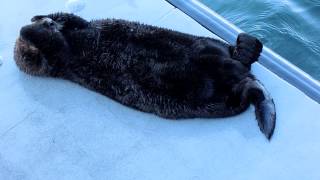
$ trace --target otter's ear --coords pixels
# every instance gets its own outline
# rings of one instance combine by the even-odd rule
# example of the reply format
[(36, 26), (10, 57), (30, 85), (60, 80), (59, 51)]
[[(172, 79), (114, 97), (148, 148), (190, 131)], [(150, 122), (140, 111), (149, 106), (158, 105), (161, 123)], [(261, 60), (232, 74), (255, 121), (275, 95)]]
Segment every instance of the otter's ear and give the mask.
[(31, 20), (31, 22), (35, 22), (42, 19), (49, 16), (44, 15), (36, 15), (38, 16), (34, 16)]
[(79, 29), (87, 28), (89, 26), (89, 22), (79, 16), (73, 14), (63, 13), (57, 13), (49, 16), (50, 18), (51, 16), (53, 20), (57, 22), (57, 23), (62, 25), (64, 30), (68, 30)]
[[(31, 22), (34, 22), (42, 20), (46, 18), (51, 19), (50, 16), (46, 15), (36, 15), (38, 16), (34, 16), (31, 20)], [(66, 22), (62, 21), (54, 21), (54, 24), (55, 22), (57, 28), (59, 29), (57, 30), (62, 30), (64, 27), (64, 23)]]
[(54, 14), (44, 15), (46, 16), (40, 15), (36, 16), (31, 19), (35, 21), (43, 18), (46, 17), (50, 18), (57, 23), (63, 26), (63, 30), (77, 29), (81, 29), (85, 28), (89, 26), (89, 22), (79, 16), (73, 14), (67, 13), (52, 13)]

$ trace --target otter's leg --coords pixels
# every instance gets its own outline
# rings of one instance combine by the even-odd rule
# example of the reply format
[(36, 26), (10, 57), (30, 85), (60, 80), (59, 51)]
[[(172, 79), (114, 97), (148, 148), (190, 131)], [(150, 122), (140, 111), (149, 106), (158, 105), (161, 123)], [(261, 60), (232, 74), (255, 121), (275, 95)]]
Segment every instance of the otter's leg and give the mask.
[(237, 40), (236, 45), (235, 47), (232, 47), (232, 53), (231, 51), (232, 57), (232, 58), (238, 60), (246, 66), (250, 68), (251, 64), (257, 61), (259, 57), (263, 47), (262, 43), (256, 38), (247, 34), (243, 33), (240, 33), (238, 36)]
[(40, 20), (44, 18), (49, 18), (62, 25), (63, 25), (63, 29), (76, 29), (74, 28), (80, 29), (88, 27), (89, 23), (89, 22), (82, 18), (73, 14), (67, 13), (54, 13), (52, 14), (44, 15), (40, 15), (34, 16), (31, 20), (32, 22)]
[(265, 88), (258, 80), (253, 77), (255, 76), (249, 76), (233, 87), (233, 92), (238, 95), (234, 96), (240, 98), (240, 106), (241, 104), (245, 104), (252, 103), (255, 107), (255, 112), (258, 123), (260, 129), (269, 140), (272, 136), (274, 131), (276, 120), (276, 116), (275, 105), (270, 95)]
[[(196, 117), (209, 118), (213, 118), (233, 116), (242, 112), (248, 108), (249, 104), (240, 104), (240, 100), (234, 105), (227, 104), (223, 96), (218, 100), (211, 96), (218, 96), (214, 90), (208, 92), (209, 89), (201, 91), (197, 91), (201, 93), (192, 95), (196, 97), (200, 100), (198, 101), (178, 100), (172, 97), (155, 94), (151, 92), (147, 93), (142, 93), (137, 97), (144, 97), (137, 101), (141, 101), (137, 104), (140, 109), (150, 112), (156, 110), (158, 115), (167, 118), (177, 119), (182, 118), (192, 118)], [(196, 59), (195, 59), (198, 70), (207, 75), (214, 84), (218, 86), (223, 86), (227, 89), (221, 94), (227, 94), (227, 92), (231, 91), (232, 85), (246, 77), (249, 71), (247, 68), (238, 61), (229, 58), (225, 58), (213, 55), (203, 55)], [(202, 100), (200, 99), (205, 97), (208, 98)], [(208, 88), (208, 86), (204, 86), (204, 88)]]
[(227, 117), (235, 115), (240, 113), (247, 109), (248, 105), (240, 106), (234, 106), (236, 107), (228, 106), (224, 101), (218, 102), (207, 102), (203, 103), (199, 102), (196, 103), (194, 102), (178, 100), (172, 97), (165, 96), (148, 92), (150, 93), (145, 93), (141, 96), (135, 101), (135, 106), (136, 108), (146, 112), (151, 112), (156, 114), (161, 117), (172, 119), (197, 118), (216, 118)]

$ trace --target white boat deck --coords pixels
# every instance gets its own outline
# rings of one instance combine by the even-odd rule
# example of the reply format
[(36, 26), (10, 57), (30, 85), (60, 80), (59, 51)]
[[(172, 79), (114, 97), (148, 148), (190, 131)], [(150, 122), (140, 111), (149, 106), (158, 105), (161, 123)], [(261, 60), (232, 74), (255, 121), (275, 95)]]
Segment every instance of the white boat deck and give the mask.
[[(153, 115), (136, 111), (121, 105), (103, 96), (66, 81), (56, 79), (33, 77), (20, 72), (13, 61), (13, 45), (21, 26), (27, 23), (33, 15), (66, 10), (64, 0), (50, 0), (46, 1), (34, 0), (24, 1), (12, 0), (2, 4), (0, 15), (0, 55), (3, 59), (0, 68), (0, 180), (51, 180), (87, 180), (107, 179), (116, 180), (170, 180), (180, 180), (229, 179), (246, 180), (267, 179), (320, 180), (319, 164), (320, 160), (320, 105), (309, 98), (298, 90), (258, 64), (254, 65), (253, 72), (262, 81), (273, 96), (277, 110), (277, 123), (274, 136), (269, 143), (259, 130), (252, 107), (242, 114), (231, 118), (219, 119), (197, 119), (181, 121), (174, 121), (162, 119)], [(89, 19), (112, 17), (133, 20), (199, 35), (214, 36), (187, 16), (163, 0), (108, 0), (104, 1), (88, 0), (84, 9), (77, 14)]]

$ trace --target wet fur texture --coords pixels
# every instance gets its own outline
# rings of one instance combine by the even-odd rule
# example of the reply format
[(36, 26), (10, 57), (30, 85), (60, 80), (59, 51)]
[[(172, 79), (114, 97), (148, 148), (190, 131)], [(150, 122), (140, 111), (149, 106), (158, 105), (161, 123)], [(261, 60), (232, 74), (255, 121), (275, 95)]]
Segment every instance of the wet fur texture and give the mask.
[(89, 22), (73, 14), (57, 13), (43, 16), (36, 16), (32, 19), (33, 23), (22, 28), (15, 49), (15, 59), (18, 66), (25, 72), (33, 75), (57, 77), (66, 79), (75, 82), (109, 97), (123, 104), (145, 112), (154, 113), (162, 117), (173, 119), (203, 117), (207, 118), (232, 116), (240, 113), (247, 109), (250, 103), (258, 103), (266, 99), (265, 94), (259, 88), (248, 88), (248, 84), (257, 81), (250, 71), (251, 64), (257, 60), (262, 49), (262, 44), (255, 38), (246, 34), (240, 34), (235, 46), (229, 45), (221, 41), (212, 38), (195, 36), (171, 30), (123, 20), (113, 19), (96, 20)]

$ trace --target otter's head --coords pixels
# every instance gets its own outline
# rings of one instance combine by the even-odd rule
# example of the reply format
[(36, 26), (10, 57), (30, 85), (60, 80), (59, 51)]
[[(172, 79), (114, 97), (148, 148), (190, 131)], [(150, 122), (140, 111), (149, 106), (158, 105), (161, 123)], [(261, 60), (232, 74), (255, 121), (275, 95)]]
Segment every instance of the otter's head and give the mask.
[(14, 57), (16, 63), (21, 70), (31, 75), (48, 76), (52, 75), (57, 74), (55, 65), (59, 63), (57, 57), (64, 51), (68, 50), (68, 45), (61, 31), (63, 25), (56, 22), (49, 18), (45, 17), (46, 18), (38, 19), (36, 20), (32, 19), (32, 23), (21, 28), (20, 35), (15, 44)]

